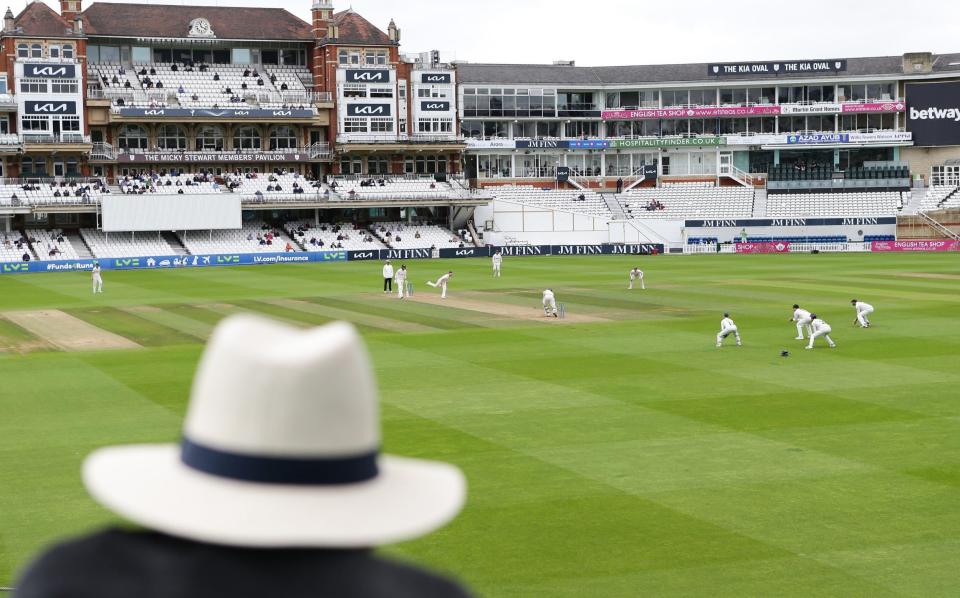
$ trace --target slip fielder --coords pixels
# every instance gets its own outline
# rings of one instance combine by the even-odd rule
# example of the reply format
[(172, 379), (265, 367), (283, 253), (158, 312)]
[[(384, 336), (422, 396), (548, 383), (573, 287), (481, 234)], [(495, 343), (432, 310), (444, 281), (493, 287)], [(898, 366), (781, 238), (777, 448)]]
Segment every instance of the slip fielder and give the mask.
[(815, 314), (811, 314), (812, 321), (811, 325), (813, 333), (810, 337), (808, 345), (804, 348), (813, 350), (815, 339), (822, 337), (827, 341), (830, 348), (835, 348), (836, 345), (829, 335), (833, 328)]
[(735, 336), (737, 346), (741, 346), (741, 338), (738, 331), (738, 328), (735, 323), (730, 317), (729, 313), (724, 313), (721, 323), (721, 331), (717, 334), (716, 341), (716, 345), (718, 348), (722, 346), (724, 339), (731, 334)]
[(868, 316), (874, 312), (873, 306), (867, 303), (854, 299), (850, 302), (854, 307), (856, 311), (856, 317), (854, 324), (858, 323), (863, 328), (869, 328), (870, 324)]
[(804, 330), (806, 330), (808, 337), (812, 336), (811, 319), (811, 312), (801, 308), (798, 304), (793, 304), (794, 312), (791, 321), (796, 323), (797, 333), (795, 340), (804, 340)]
[(644, 275), (643, 271), (640, 268), (636, 267), (630, 271), (629, 276), (629, 285), (628, 289), (630, 290), (634, 289), (635, 280), (638, 280), (641, 290), (645, 290)]

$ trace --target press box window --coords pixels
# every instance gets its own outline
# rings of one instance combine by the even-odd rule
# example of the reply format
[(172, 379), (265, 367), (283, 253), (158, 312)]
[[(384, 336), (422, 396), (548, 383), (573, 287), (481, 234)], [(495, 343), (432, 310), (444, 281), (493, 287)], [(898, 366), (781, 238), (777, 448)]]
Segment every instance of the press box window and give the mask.
[(77, 94), (79, 88), (77, 82), (63, 82), (53, 81), (51, 84), (51, 93), (70, 94)]
[(385, 133), (393, 132), (393, 121), (385, 119), (372, 119), (370, 123), (370, 132)]
[(362, 133), (367, 132), (367, 120), (360, 118), (346, 118), (344, 121), (344, 133)]
[(39, 117), (23, 116), (21, 119), (21, 129), (25, 131), (37, 131), (46, 132), (48, 129), (48, 118), (43, 116)]
[(370, 88), (369, 92), (371, 98), (393, 98), (393, 90), (390, 88), (377, 88), (373, 87), (375, 88)]
[(40, 80), (22, 79), (20, 85), (20, 93), (32, 93), (36, 94), (41, 93), (47, 93), (48, 86), (46, 80)]

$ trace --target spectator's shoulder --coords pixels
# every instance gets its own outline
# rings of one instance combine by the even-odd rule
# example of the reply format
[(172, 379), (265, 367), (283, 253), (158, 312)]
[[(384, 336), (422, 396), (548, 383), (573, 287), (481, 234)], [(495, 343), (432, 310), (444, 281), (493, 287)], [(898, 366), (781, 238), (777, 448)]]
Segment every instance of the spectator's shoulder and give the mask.
[(436, 598), (470, 598), (471, 594), (462, 586), (453, 580), (435, 573), (392, 559), (374, 556), (372, 560), (375, 565), (375, 578), (378, 586), (392, 589), (387, 593), (395, 598), (418, 598), (424, 596), (430, 596)]
[(107, 572), (111, 571), (115, 556), (123, 552), (124, 538), (130, 534), (117, 530), (107, 530), (58, 544), (43, 553), (31, 563), (17, 584), (17, 598), (84, 598), (88, 596), (101, 595), (94, 589)]

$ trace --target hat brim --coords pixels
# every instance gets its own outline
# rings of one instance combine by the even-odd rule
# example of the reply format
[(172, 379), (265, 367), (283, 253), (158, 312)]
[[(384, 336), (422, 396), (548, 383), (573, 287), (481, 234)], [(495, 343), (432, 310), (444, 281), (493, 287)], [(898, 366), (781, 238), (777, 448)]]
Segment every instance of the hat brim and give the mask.
[(242, 482), (203, 473), (183, 465), (177, 445), (137, 445), (99, 449), (86, 458), (83, 468), (83, 480), (91, 495), (101, 504), (130, 521), (156, 531), (201, 542), (233, 546), (279, 548), (284, 547), (367, 548), (404, 541), (427, 534), (451, 521), (465, 504), (466, 480), (458, 468), (444, 463), (388, 456), (379, 457), (379, 476), (368, 482), (331, 486), (296, 486)]

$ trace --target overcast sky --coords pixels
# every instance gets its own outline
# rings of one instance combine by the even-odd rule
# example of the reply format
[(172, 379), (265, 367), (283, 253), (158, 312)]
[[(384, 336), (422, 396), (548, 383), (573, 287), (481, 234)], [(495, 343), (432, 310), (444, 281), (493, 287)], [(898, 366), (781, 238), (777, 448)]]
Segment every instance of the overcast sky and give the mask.
[[(548, 63), (557, 60), (575, 60), (578, 65), (654, 64), (676, 62), (715, 62), (894, 55), (915, 51), (959, 52), (960, 1), (950, 0), (805, 0), (799, 3), (764, 0), (689, 0), (675, 1), (629, 0), (487, 0), (478, 3), (449, 0), (355, 0), (354, 9), (385, 31), (391, 17), (402, 30), (402, 51), (412, 53), (436, 49), (453, 53), (456, 59), (473, 62)], [(284, 7), (308, 21), (311, 0), (209, 0), (185, 2), (167, 0), (159, 3), (184, 5), (261, 6)], [(333, 0), (336, 11), (351, 7), (349, 2)], [(15, 0), (11, 5), (14, 11), (22, 10), (25, 0)], [(58, 7), (58, 1), (46, 0), (51, 6)], [(93, 2), (84, 0), (84, 9)]]

